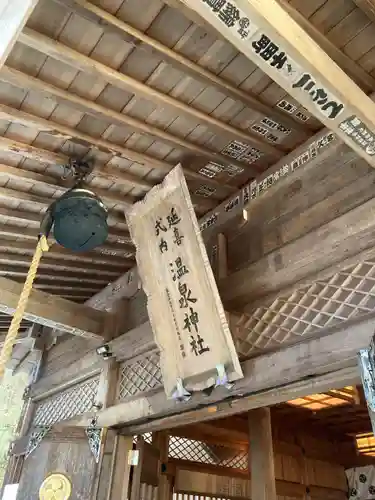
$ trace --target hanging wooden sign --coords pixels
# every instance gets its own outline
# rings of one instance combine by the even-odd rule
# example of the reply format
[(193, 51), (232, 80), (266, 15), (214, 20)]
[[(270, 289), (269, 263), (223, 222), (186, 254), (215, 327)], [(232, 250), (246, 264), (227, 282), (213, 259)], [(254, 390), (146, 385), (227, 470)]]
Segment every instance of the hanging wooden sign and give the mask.
[(201, 390), (219, 383), (237, 380), (243, 376), (223, 307), (219, 295), (182, 170), (178, 165), (166, 177), (162, 184), (153, 188), (143, 200), (133, 205), (126, 215), (130, 232), (136, 246), (138, 269), (148, 301), (148, 311), (154, 335), (161, 352), (161, 367), (167, 397), (184, 397), (183, 387), (188, 390)]

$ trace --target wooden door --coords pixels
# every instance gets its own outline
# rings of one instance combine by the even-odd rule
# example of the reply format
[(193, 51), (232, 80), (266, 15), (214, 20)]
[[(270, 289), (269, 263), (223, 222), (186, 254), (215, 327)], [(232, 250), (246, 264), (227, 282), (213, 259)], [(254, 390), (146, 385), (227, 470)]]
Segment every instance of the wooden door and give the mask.
[(59, 433), (59, 435), (47, 435), (40, 444), (24, 462), (21, 474), (17, 500), (37, 500), (39, 497), (39, 489), (44, 479), (52, 473), (57, 472), (62, 473), (68, 477), (72, 485), (72, 491), (71, 500), (85, 500), (90, 499), (91, 491), (96, 472), (96, 465), (95, 460), (89, 448), (87, 439), (82, 429), (81, 433), (75, 431), (74, 436), (67, 433)]

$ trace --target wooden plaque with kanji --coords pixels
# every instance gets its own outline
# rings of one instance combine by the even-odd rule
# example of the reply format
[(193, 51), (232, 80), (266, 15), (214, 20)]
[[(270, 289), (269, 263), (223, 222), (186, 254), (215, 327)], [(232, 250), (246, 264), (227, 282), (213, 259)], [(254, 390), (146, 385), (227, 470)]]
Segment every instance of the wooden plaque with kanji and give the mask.
[(161, 367), (166, 395), (171, 398), (176, 388), (177, 379), (182, 379), (184, 386), (187, 390), (201, 390), (214, 385), (218, 375), (217, 369), (219, 365), (224, 366), (230, 382), (242, 377), (241, 368), (200, 231), (181, 166), (176, 166), (166, 177), (162, 184), (153, 188), (143, 200), (133, 205), (126, 215), (130, 232), (137, 249), (137, 263), (144, 290), (148, 298), (148, 312), (153, 332), (161, 353)]

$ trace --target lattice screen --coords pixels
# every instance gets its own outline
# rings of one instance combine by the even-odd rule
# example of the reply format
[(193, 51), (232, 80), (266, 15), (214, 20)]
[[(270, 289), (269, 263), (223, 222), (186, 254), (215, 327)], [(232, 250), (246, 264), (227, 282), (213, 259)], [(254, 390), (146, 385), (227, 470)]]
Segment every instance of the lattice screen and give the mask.
[[(247, 470), (248, 464), (248, 460), (247, 451), (234, 450), (221, 446), (216, 445), (211, 447), (209, 444), (196, 440), (173, 436), (171, 436), (169, 444), (169, 457), (172, 458), (207, 464), (215, 465), (221, 467), (236, 468), (244, 470)], [(223, 453), (220, 452), (223, 451), (226, 458), (222, 458)]]
[(158, 387), (162, 386), (162, 376), (160, 368), (160, 358), (159, 353), (154, 352), (131, 363), (127, 362), (121, 365), (118, 389), (118, 399), (124, 399), (128, 397), (154, 389)]
[(246, 356), (268, 348), (276, 348), (282, 344), (289, 343), (294, 343), (304, 336), (326, 327), (346, 321), (359, 315), (371, 312), (375, 309), (375, 261), (365, 261), (335, 274), (328, 279), (304, 286), (290, 295), (278, 298), (268, 307), (257, 308), (251, 315), (243, 315), (240, 320), (234, 332), (237, 350), (241, 355)]
[(95, 377), (84, 382), (43, 400), (37, 403), (34, 418), (33, 425), (40, 425), (42, 426), (51, 425), (57, 422), (68, 419), (81, 414), (91, 409), (98, 389), (99, 377)]

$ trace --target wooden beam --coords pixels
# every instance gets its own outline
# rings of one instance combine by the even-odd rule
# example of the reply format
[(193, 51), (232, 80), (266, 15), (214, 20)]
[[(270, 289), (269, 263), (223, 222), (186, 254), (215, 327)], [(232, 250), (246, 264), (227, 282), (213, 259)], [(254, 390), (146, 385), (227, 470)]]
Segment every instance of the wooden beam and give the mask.
[[(281, 290), (305, 278), (314, 276), (317, 271), (327, 268), (339, 263), (350, 256), (358, 255), (361, 251), (373, 248), (373, 235), (375, 231), (375, 198), (373, 198), (350, 211), (274, 251), (266, 255), (246, 268), (233, 273), (219, 283), (222, 300), (229, 310), (241, 310), (242, 306), (264, 298), (268, 295), (280, 294)], [(343, 188), (342, 194), (347, 193), (347, 189)], [(332, 253), (332, 248), (336, 249)], [(294, 258), (298, 254), (298, 259)]]
[[(24, 87), (32, 89), (44, 95), (47, 93), (57, 103), (67, 104), (78, 110), (91, 116), (105, 120), (110, 124), (114, 124), (120, 126), (130, 126), (143, 133), (159, 139), (173, 146), (195, 155), (200, 155), (210, 160), (222, 162), (229, 165), (227, 157), (213, 151), (208, 150), (197, 144), (192, 143), (186, 140), (139, 120), (100, 105), (95, 102), (54, 86), (49, 83), (7, 66), (5, 66), (0, 73), (0, 81), (5, 81), (15, 86), (23, 88)], [(200, 181), (203, 179), (202, 175), (184, 166), (184, 172), (188, 180), (193, 179)], [(223, 189), (223, 185), (217, 181), (210, 179), (204, 179), (205, 183), (213, 187)], [(174, 165), (158, 160), (159, 168), (164, 168), (166, 173)], [(229, 186), (224, 186), (227, 192), (235, 192), (236, 188)], [(242, 167), (240, 163), (230, 161), (232, 163)]]
[[(209, 420), (243, 412), (250, 409), (287, 401), (296, 397), (356, 383), (359, 379), (359, 371), (357, 367), (357, 353), (360, 348), (368, 346), (373, 334), (375, 315), (371, 314), (356, 320), (348, 321), (336, 327), (320, 331), (321, 337), (306, 339), (304, 343), (286, 347), (281, 351), (265, 354), (244, 362), (242, 366), (245, 375), (243, 379), (237, 382), (231, 392), (232, 401), (218, 404), (221, 400), (229, 398), (227, 391), (217, 389), (209, 396), (201, 394), (194, 394), (191, 400), (182, 406), (166, 398), (162, 387), (152, 395), (147, 397), (142, 396), (130, 402), (123, 402), (98, 413), (99, 424), (105, 426), (128, 424), (127, 432), (134, 434), (189, 424), (198, 420)], [(84, 416), (74, 419), (74, 425), (86, 425), (90, 418)], [(143, 420), (142, 424), (130, 425), (137, 420)], [(190, 411), (203, 404), (206, 408)], [(148, 337), (152, 338), (151, 327)], [(132, 336), (127, 332), (130, 343)], [(144, 343), (148, 342), (145, 335)], [(240, 394), (241, 398), (235, 399)], [(344, 370), (349, 367), (349, 371)]]
[[(199, 14), (250, 60), (255, 64), (318, 119), (337, 134), (347, 144), (375, 168), (375, 137), (372, 132), (375, 128), (375, 105), (365, 94), (308, 34), (296, 22), (282, 5), (276, 0), (237, 0), (234, 4), (238, 9), (237, 14), (238, 18), (247, 18), (250, 22), (246, 32), (241, 32), (241, 26), (230, 20), (218, 9), (214, 9), (210, 4), (201, 0), (181, 0), (181, 3)], [(364, 127), (365, 133), (370, 133), (370, 140), (365, 144), (361, 135), (356, 134), (357, 128)]]
[(100, 285), (93, 287), (85, 287), (85, 282), (81, 286), (63, 285), (48, 284), (40, 285), (36, 285), (35, 289), (39, 289), (51, 293), (57, 293), (58, 295), (62, 293), (68, 293), (73, 292), (79, 294), (87, 294), (91, 296), (92, 294), (97, 293), (100, 289)]
[[(41, 148), (37, 148), (15, 140), (0, 137), (0, 150), (16, 154), (26, 158), (53, 165), (62, 165), (67, 164), (68, 158), (48, 151)], [(129, 195), (122, 195), (106, 190), (94, 187), (94, 190), (103, 200), (115, 205), (119, 205), (126, 208), (134, 202), (135, 198)], [(54, 189), (59, 188), (63, 194), (67, 189), (61, 181), (49, 175), (45, 181), (42, 180), (43, 175), (29, 171), (23, 178), (33, 180), (36, 182), (53, 185)], [(16, 176), (16, 173), (9, 168), (9, 175)], [(118, 222), (125, 224), (125, 219), (123, 218), (118, 220)], [(17, 168), (20, 171), (18, 177), (21, 177), (23, 169)], [(2, 165), (4, 175), (7, 166)], [(17, 167), (11, 167), (14, 169)]]
[(22, 43), (43, 53), (72, 66), (82, 71), (99, 76), (109, 83), (119, 88), (129, 90), (143, 97), (161, 105), (173, 108), (178, 112), (184, 114), (200, 121), (218, 132), (228, 134), (234, 138), (246, 141), (274, 159), (279, 159), (282, 155), (281, 150), (269, 145), (268, 143), (254, 135), (232, 126), (200, 111), (186, 104), (156, 90), (128, 76), (118, 72), (64, 45), (59, 42), (28, 28), (26, 28), (22, 33), (19, 40)]
[[(95, 274), (100, 276), (103, 275), (109, 279), (118, 277), (125, 269), (131, 266), (123, 266), (117, 270), (109, 267), (103, 267), (95, 263), (84, 263), (77, 261), (75, 263), (59, 262), (55, 259), (50, 257), (49, 253), (47, 253), (40, 262), (39, 267), (41, 269), (49, 269), (59, 271), (69, 271), (80, 274)], [(16, 255), (10, 253), (0, 252), (0, 265), (10, 265), (23, 268), (29, 268), (32, 260), (32, 256)], [(129, 265), (133, 265), (132, 261)]]
[[(49, 282), (70, 283), (82, 283), (83, 278), (85, 283), (94, 284), (101, 284), (104, 286), (111, 278), (110, 276), (106, 277), (101, 275), (95, 276), (89, 275), (84, 278), (75, 272), (69, 272), (59, 270), (61, 271), (56, 271), (52, 274), (45, 274), (40, 272), (35, 281), (36, 285), (37, 284), (47, 281)], [(0, 269), (0, 276), (3, 276), (15, 278), (20, 278), (21, 282), (27, 275), (27, 269), (23, 270), (16, 266), (2, 265)], [(15, 282), (19, 280), (15, 280)]]
[[(189, 75), (196, 79), (219, 89), (226, 95), (235, 100), (240, 101), (250, 109), (264, 115), (272, 118), (281, 123), (288, 128), (300, 130), (305, 126), (291, 117), (286, 116), (286, 114), (262, 102), (254, 95), (249, 91), (245, 91), (236, 87), (229, 82), (221, 78), (204, 67), (192, 61), (175, 50), (171, 49), (157, 40), (90, 2), (86, 0), (56, 0), (60, 3), (93, 22), (97, 24), (106, 31), (114, 32), (123, 35), (129, 35), (137, 39), (150, 48), (150, 51), (156, 51), (166, 60), (174, 66), (180, 68), (184, 73)], [(375, 87), (375, 80), (373, 87)]]
[(249, 456), (249, 471), (254, 479), (251, 482), (251, 498), (262, 500), (276, 500), (276, 488), (275, 475), (274, 458), (272, 437), (270, 408), (258, 408), (250, 411), (248, 415), (249, 431), (249, 445), (250, 449)]
[[(0, 224), (0, 236), (7, 238), (11, 238), (15, 237), (21, 240), (30, 240), (34, 242), (34, 249), (35, 247), (37, 234), (35, 230), (36, 229), (17, 226), (13, 226), (10, 223), (6, 224)], [(122, 257), (128, 258), (133, 252), (133, 248), (125, 244), (114, 245), (110, 243), (111, 244), (105, 244), (98, 247), (92, 251), (92, 254), (104, 255), (118, 257), (124, 256)], [(62, 247), (54, 244), (53, 251), (60, 252)], [(63, 248), (63, 252), (67, 252), (67, 250)], [(18, 240), (15, 244), (19, 244)]]
[(38, 2), (38, 0), (4, 0), (0, 7), (0, 20), (2, 28), (0, 35), (0, 68), (4, 65), (5, 61), (16, 42), (23, 28)]
[[(115, 268), (128, 267), (134, 266), (134, 261), (130, 259), (115, 257), (108, 257), (97, 253), (85, 252), (77, 254), (78, 253), (71, 253), (70, 251), (59, 245), (55, 245), (48, 251), (48, 257), (53, 258), (59, 261), (76, 262), (99, 265), (100, 266), (107, 266)], [(35, 248), (35, 243), (29, 242), (28, 241), (0, 239), (0, 252), (6, 252), (13, 255), (21, 254), (22, 255), (33, 255)], [(1, 213), (3, 213), (3, 209), (1, 208)], [(25, 213), (31, 216), (27, 211)], [(11, 210), (10, 213), (14, 213)], [(18, 215), (16, 218), (19, 219)]]
[[(26, 307), (24, 318), (31, 321), (89, 339), (103, 340), (102, 331), (105, 314), (87, 307), (79, 305), (41, 291), (33, 289)], [(0, 306), (0, 312), (11, 315), (14, 313), (23, 285), (4, 278), (0, 278), (0, 287), (1, 291)]]
[[(77, 138), (84, 142), (90, 141), (93, 147), (102, 144), (103, 151), (103, 143), (100, 139), (89, 136), (64, 126), (58, 124), (20, 111), (0, 104), (0, 115), (7, 116), (9, 120), (22, 124), (27, 123), (29, 127), (37, 128), (41, 132), (43, 131), (52, 133), (54, 129), (67, 140), (73, 137)], [(18, 141), (1, 137), (0, 140), (0, 150), (9, 152), (44, 163), (55, 165), (63, 165), (68, 163), (68, 158), (63, 155), (59, 155)], [(129, 184), (146, 189), (152, 188), (152, 184), (140, 178), (136, 180), (136, 176), (121, 171), (112, 167), (106, 166), (103, 172), (99, 169), (94, 173), (108, 180), (115, 180), (118, 185), (124, 184), (127, 188)], [(111, 191), (102, 189), (95, 186), (93, 189), (98, 196), (108, 203), (127, 208), (137, 199), (131, 195), (121, 194)], [(217, 203), (213, 200), (193, 196), (193, 204), (204, 211), (211, 209)], [(65, 182), (55, 179), (51, 176), (48, 176), (51, 182), (60, 188), (62, 192), (66, 191)], [(8, 169), (10, 176), (17, 177), (15, 170), (23, 170), (3, 165), (2, 167), (4, 175)], [(108, 143), (106, 152), (112, 154), (111, 147), (113, 151), (123, 147), (112, 143)], [(36, 182), (43, 183), (42, 174), (35, 174), (35, 178)], [(32, 179), (33, 172), (28, 172), (24, 178)], [(116, 221), (125, 224), (125, 219), (123, 218)], [(45, 123), (45, 125), (38, 125), (39, 121)], [(27, 121), (26, 115), (31, 118)], [(19, 172), (18, 177), (22, 177)]]
[(353, 0), (356, 5), (365, 13), (370, 20), (371, 22), (375, 22), (375, 1), (373, 0)]

